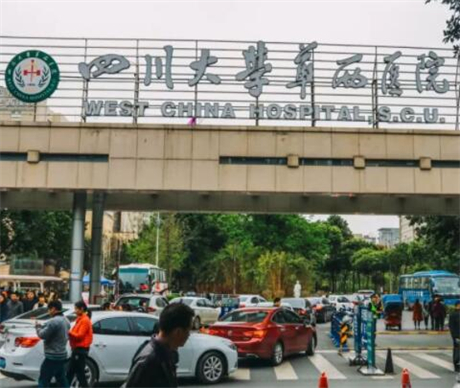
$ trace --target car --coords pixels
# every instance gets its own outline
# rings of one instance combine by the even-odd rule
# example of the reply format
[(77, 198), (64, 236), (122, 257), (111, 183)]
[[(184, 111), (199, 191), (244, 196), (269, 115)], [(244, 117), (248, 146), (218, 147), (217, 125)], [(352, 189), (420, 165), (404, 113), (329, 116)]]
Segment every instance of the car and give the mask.
[(257, 295), (240, 295), (238, 299), (239, 299), (239, 308), (250, 307), (272, 307), (274, 303), (268, 301), (261, 296)]
[(304, 298), (281, 298), (281, 307), (285, 304), (292, 306), (293, 310), (302, 318), (307, 322), (313, 325), (317, 324), (316, 323), (316, 317), (313, 311), (311, 304), (308, 299)]
[[(10, 329), (16, 329), (24, 327), (34, 327), (36, 320), (40, 322), (44, 322), (50, 318), (49, 312), (47, 307), (42, 307), (37, 309), (26, 312), (4, 322), (0, 326), (0, 348), (4, 344), (6, 335)], [(74, 305), (68, 302), (64, 302), (62, 311), (64, 316), (70, 316), (74, 314)], [(100, 310), (102, 308), (98, 305), (88, 305), (88, 308), (91, 312)]]
[(327, 298), (323, 297), (311, 297), (307, 298), (311, 305), (314, 312), (316, 318), (316, 322), (326, 323), (332, 319), (332, 315), (334, 314), (336, 310), (334, 306), (330, 302)]
[(351, 310), (355, 307), (354, 306), (353, 302), (345, 295), (329, 295), (328, 299), (329, 299), (330, 303), (337, 309), (335, 310)]
[[(92, 314), (93, 334), (93, 343), (90, 349), (86, 365), (86, 375), (91, 387), (97, 383), (114, 382), (120, 382), (126, 379), (136, 351), (150, 339), (153, 333), (157, 331), (159, 318), (151, 314), (133, 312), (101, 311)], [(236, 346), (229, 340), (204, 334), (192, 333), (184, 347), (179, 349), (179, 361), (177, 369), (177, 377), (196, 377), (202, 384), (218, 383), (227, 375), (236, 371), (238, 359)], [(7, 335), (7, 341), (0, 351), (0, 371), (3, 375), (19, 380), (38, 380), (40, 367), (44, 357), (43, 348), (43, 342), (37, 336), (34, 327), (12, 329)], [(71, 316), (71, 320), (76, 318)]]
[(308, 324), (297, 314), (283, 307), (275, 308), (252, 307), (235, 310), (222, 317), (220, 321), (209, 327), (208, 334), (223, 337), (233, 341), (237, 347), (239, 357), (246, 358), (256, 357), (262, 359), (270, 360), (273, 365), (280, 365), (286, 355), (302, 352), (306, 352), (307, 355), (313, 355), (317, 344), (316, 329)]
[(159, 316), (161, 312), (169, 303), (166, 297), (156, 294), (124, 294), (119, 297), (115, 303), (115, 307), (119, 307), (124, 304), (128, 304), (135, 310), (141, 308), (141, 304), (145, 302), (147, 307), (147, 312)]
[(186, 304), (194, 310), (195, 316), (193, 322), (193, 328), (198, 331), (202, 325), (208, 325), (213, 323), (217, 321), (219, 317), (221, 310), (220, 308), (215, 307), (213, 303), (209, 300), (205, 298), (195, 297), (179, 297), (171, 300), (170, 303), (182, 303)]

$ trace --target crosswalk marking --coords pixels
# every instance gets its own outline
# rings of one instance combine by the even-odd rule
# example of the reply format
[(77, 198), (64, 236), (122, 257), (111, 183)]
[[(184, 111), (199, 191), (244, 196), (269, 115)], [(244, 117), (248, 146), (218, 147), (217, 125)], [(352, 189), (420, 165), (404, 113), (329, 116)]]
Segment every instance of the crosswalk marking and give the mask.
[(230, 376), (233, 378), (239, 380), (246, 380), (244, 381), (250, 380), (250, 369), (248, 368), (244, 368), (240, 367)]
[(278, 381), (279, 380), (298, 380), (298, 377), (294, 369), (289, 361), (285, 361), (280, 365), (275, 367), (274, 370)]
[(449, 370), (453, 372), (454, 368), (453, 364), (436, 357), (427, 354), (421, 353), (423, 354), (414, 354), (414, 356), (423, 360), (427, 361), (440, 367)]
[[(412, 374), (422, 379), (439, 379), (439, 376), (424, 369), (416, 365), (397, 356), (393, 355), (393, 362), (399, 367), (403, 369), (405, 368), (409, 370), (411, 374)], [(387, 354), (378, 351), (377, 356), (380, 358), (385, 359)]]
[(320, 373), (325, 372), (330, 380), (343, 380), (348, 379), (323, 356), (319, 354), (315, 354), (315, 355), (308, 358)]
[(382, 376), (372, 376), (372, 379), (377, 380), (389, 380), (394, 379), (394, 376), (390, 375), (386, 375)]

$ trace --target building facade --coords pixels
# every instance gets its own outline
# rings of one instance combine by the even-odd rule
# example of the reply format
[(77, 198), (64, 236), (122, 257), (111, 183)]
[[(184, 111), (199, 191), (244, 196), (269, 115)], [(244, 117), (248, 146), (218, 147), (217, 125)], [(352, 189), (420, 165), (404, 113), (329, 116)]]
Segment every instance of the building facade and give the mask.
[(389, 248), (393, 247), (400, 242), (399, 229), (400, 228), (380, 228), (378, 231), (378, 243), (383, 246)]

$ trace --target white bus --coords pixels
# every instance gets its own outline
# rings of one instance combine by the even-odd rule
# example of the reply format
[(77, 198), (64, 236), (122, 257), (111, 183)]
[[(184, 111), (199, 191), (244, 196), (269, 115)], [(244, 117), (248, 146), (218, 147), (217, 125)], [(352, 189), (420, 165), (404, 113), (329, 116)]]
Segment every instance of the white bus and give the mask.
[(154, 265), (150, 264), (131, 264), (127, 265), (121, 265), (119, 268), (119, 279), (121, 282), (121, 287), (123, 292), (151, 292), (164, 293), (168, 288), (168, 284), (166, 278), (166, 274), (165, 270)]

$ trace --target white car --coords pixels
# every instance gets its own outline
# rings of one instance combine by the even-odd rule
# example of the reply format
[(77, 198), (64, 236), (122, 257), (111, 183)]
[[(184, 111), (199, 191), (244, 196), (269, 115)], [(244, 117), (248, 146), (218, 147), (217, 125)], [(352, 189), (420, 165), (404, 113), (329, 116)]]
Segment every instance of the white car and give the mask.
[[(158, 318), (150, 314), (130, 312), (96, 312), (92, 314), (93, 330), (93, 343), (90, 350), (87, 362), (86, 374), (91, 387), (98, 382), (121, 382), (127, 378), (133, 357), (140, 346), (150, 339), (158, 324)], [(236, 371), (238, 359), (236, 346), (229, 340), (223, 338), (202, 334), (192, 333), (185, 346), (179, 349), (179, 363), (177, 369), (177, 377), (196, 377), (200, 382), (208, 384), (220, 382), (225, 376)], [(8, 332), (5, 344), (0, 350), (0, 371), (3, 375), (16, 379), (38, 380), (40, 368), (44, 356), (43, 343), (37, 336), (34, 326), (29, 328), (13, 329)], [(73, 380), (72, 385), (77, 382)]]
[(221, 309), (215, 307), (211, 301), (205, 298), (195, 297), (179, 297), (171, 300), (170, 303), (183, 303), (187, 305), (193, 309), (195, 313), (195, 317), (193, 323), (193, 328), (196, 330), (200, 329), (201, 325), (205, 325), (214, 324), (218, 320), (220, 313)]
[(273, 307), (273, 303), (268, 301), (262, 297), (258, 295), (240, 295), (239, 298), (239, 308), (250, 307)]
[[(14, 329), (33, 327), (35, 319), (41, 322), (47, 321), (50, 317), (47, 307), (43, 307), (35, 310), (32, 310), (19, 315), (16, 317), (3, 322), (0, 326), (0, 348), (4, 344), (6, 336), (9, 330)], [(74, 305), (70, 303), (63, 303), (63, 315), (68, 317), (74, 314)], [(88, 309), (93, 312), (101, 309), (99, 305), (88, 305)]]
[(350, 299), (345, 295), (329, 295), (328, 299), (329, 299), (330, 303), (335, 307), (337, 311), (342, 310), (340, 309), (347, 310), (353, 310), (354, 306), (354, 305), (351, 299)]
[(147, 307), (147, 312), (159, 316), (164, 308), (169, 304), (167, 298), (161, 295), (155, 294), (122, 294), (115, 303), (115, 307), (119, 307), (124, 304), (128, 304), (135, 311), (141, 307), (141, 304), (145, 302)]

